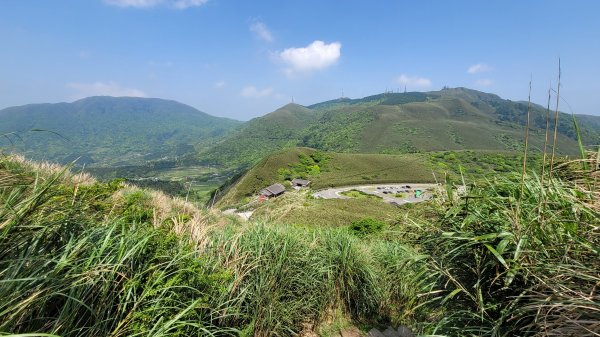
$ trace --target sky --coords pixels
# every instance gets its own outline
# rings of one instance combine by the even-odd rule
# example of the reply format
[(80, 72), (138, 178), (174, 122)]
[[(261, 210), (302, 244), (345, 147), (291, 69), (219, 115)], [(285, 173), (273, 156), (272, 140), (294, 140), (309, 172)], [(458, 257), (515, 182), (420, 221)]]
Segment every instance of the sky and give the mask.
[(70, 102), (84, 97), (99, 95), (153, 97), (176, 100), (213, 115), (245, 120), (268, 113), (292, 101), (307, 105), (341, 97), (359, 98), (388, 91), (427, 91), (450, 87), (465, 87), (492, 93), (516, 101), (528, 99), (530, 78), (532, 82), (532, 101), (546, 106), (548, 89), (557, 89), (558, 63), (561, 59), (561, 111), (600, 115), (600, 1), (507, 0), (471, 1), (357, 1), (300, 0), (294, 1), (190, 0), (0, 0), (0, 108), (33, 103)]

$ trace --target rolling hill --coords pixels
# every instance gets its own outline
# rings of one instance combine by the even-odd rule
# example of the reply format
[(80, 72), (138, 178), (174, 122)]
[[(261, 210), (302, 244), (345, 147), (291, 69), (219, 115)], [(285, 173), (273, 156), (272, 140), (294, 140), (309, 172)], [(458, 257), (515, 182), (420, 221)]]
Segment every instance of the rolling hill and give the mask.
[[(342, 98), (305, 107), (295, 104), (290, 104), (269, 114), (249, 121), (236, 133), (229, 136), (214, 147), (201, 154), (202, 159), (228, 166), (249, 165), (256, 162), (265, 155), (277, 149), (301, 146), (335, 152), (396, 154), (433, 151), (468, 150), (518, 151), (522, 148), (524, 129), (526, 124), (527, 102), (515, 102), (503, 99), (496, 95), (463, 88), (446, 88), (440, 91), (378, 94), (360, 99)], [(558, 152), (562, 154), (577, 154), (577, 138), (571, 115), (561, 113), (559, 119)], [(531, 149), (539, 151), (543, 148), (546, 122), (546, 109), (533, 103), (531, 117), (530, 143)], [(600, 145), (600, 117), (580, 115), (581, 134), (585, 145)]]
[(257, 192), (263, 188), (275, 183), (281, 183), (294, 178), (303, 177), (311, 180), (311, 188), (320, 189), (326, 187), (395, 182), (435, 182), (427, 156), (420, 154), (387, 155), (383, 154), (359, 154), (323, 152), (308, 148), (289, 148), (272, 153), (261, 160), (237, 180), (221, 190), (221, 197), (217, 205), (233, 205), (242, 201), (247, 197), (255, 197)]
[(300, 105), (291, 103), (269, 114), (253, 119), (237, 131), (209, 150), (201, 155), (201, 160), (206, 162), (238, 166), (244, 166), (258, 161), (267, 154), (282, 148), (295, 147), (301, 140), (302, 131), (318, 117), (314, 111)]
[[(135, 164), (166, 157), (171, 158), (197, 152), (238, 127), (242, 123), (231, 119), (214, 117), (191, 107), (174, 101), (150, 98), (116, 97), (99, 96), (86, 98), (70, 103), (44, 104), (34, 104), (7, 108), (0, 111), (0, 135), (7, 135), (0, 142), (0, 146), (6, 150), (13, 149), (35, 160), (48, 160), (64, 163), (72, 161), (79, 157), (78, 164), (94, 165)], [(38, 132), (30, 130), (44, 130), (48, 132)]]
[[(219, 188), (218, 206), (230, 206), (254, 199), (261, 189), (275, 183), (283, 183), (289, 185), (289, 181), (295, 178), (302, 178), (311, 180), (310, 187), (315, 190), (331, 187), (370, 184), (455, 182), (461, 185), (463, 181), (471, 182), (485, 180), (491, 175), (504, 176), (520, 171), (523, 158), (522, 153), (507, 151), (435, 151), (424, 153), (390, 154), (348, 153), (325, 152), (305, 147), (297, 147), (276, 151), (266, 156), (250, 169)], [(541, 168), (541, 154), (529, 154), (528, 159), (528, 170), (539, 172)]]

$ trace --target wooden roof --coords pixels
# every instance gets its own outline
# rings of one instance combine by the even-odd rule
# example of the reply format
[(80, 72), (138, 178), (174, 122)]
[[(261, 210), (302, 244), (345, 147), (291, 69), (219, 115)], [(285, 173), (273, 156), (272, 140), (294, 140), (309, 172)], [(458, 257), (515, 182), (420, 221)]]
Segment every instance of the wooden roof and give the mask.
[(309, 185), (311, 181), (304, 179), (296, 178), (291, 181), (292, 185), (308, 186)]
[(281, 184), (277, 183), (272, 185), (271, 185), (262, 190), (261, 193), (262, 195), (271, 196), (276, 196), (281, 194), (285, 192), (285, 187)]

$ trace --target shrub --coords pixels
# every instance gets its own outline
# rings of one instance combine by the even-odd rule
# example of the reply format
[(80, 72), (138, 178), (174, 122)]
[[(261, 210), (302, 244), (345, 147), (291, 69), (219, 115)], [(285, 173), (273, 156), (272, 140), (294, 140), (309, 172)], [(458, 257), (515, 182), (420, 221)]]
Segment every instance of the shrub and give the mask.
[(385, 227), (386, 223), (382, 221), (370, 218), (366, 218), (361, 220), (353, 222), (350, 226), (350, 231), (354, 234), (360, 236), (364, 236), (378, 233), (382, 232)]

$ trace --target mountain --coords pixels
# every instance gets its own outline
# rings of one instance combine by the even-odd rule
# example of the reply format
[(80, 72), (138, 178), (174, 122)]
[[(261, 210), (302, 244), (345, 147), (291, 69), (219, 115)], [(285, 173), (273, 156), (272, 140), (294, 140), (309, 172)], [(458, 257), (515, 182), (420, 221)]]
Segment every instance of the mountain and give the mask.
[(116, 97), (99, 96), (82, 99), (72, 103), (34, 104), (7, 108), (0, 111), (0, 135), (5, 135), (0, 144), (1, 148), (16, 150), (33, 159), (54, 161), (64, 163), (78, 159), (78, 164), (135, 164), (150, 160), (167, 157), (171, 158), (197, 152), (238, 127), (242, 123), (231, 119), (214, 117), (187, 105), (173, 101), (152, 98)]
[(314, 111), (297, 104), (290, 103), (275, 111), (264, 116), (253, 119), (241, 128), (205, 153), (201, 155), (201, 160), (210, 163), (228, 164), (236, 166), (258, 161), (266, 154), (283, 148), (296, 146), (301, 140), (302, 132), (318, 118)]
[[(249, 121), (236, 133), (231, 135), (211, 149), (202, 154), (202, 160), (208, 160), (227, 165), (252, 164), (263, 156), (277, 149), (302, 146), (333, 152), (378, 153), (394, 154), (448, 150), (473, 150), (518, 151), (522, 150), (528, 102), (515, 102), (503, 99), (496, 95), (463, 88), (446, 88), (440, 91), (399, 93), (386, 93), (358, 99), (341, 98), (304, 107), (293, 103), (262, 117)], [(571, 115), (560, 113), (557, 142), (557, 149), (560, 154), (577, 154), (577, 136)], [(546, 120), (546, 108), (532, 103), (529, 144), (532, 150), (541, 151), (544, 143)], [(584, 145), (600, 145), (600, 117), (595, 116), (575, 115), (582, 120), (578, 123)], [(554, 112), (550, 111), (550, 129), (554, 124)]]

